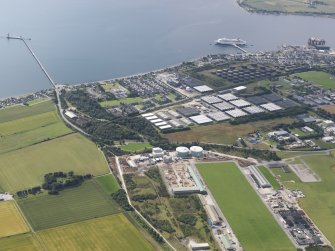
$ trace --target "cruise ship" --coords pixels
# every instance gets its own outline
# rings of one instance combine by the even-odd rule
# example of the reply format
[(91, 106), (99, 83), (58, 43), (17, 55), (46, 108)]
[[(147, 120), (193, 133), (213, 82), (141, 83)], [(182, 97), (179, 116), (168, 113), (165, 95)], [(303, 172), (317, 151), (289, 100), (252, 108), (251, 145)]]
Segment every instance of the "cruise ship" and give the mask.
[(245, 46), (247, 44), (246, 41), (243, 40), (239, 38), (235, 38), (231, 39), (227, 38), (221, 38), (217, 40), (216, 39), (215, 44), (220, 45), (232, 45)]

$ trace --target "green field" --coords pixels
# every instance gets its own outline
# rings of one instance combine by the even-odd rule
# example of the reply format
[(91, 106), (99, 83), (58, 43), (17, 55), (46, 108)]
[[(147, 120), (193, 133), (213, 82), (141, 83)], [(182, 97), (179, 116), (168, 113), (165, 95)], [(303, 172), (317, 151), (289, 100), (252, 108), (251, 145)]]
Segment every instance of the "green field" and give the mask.
[(19, 211), (14, 201), (7, 201), (5, 202), (0, 202), (0, 238), (23, 233), (30, 231)]
[(28, 102), (26, 103), (30, 106), (35, 105), (39, 103), (45, 102), (51, 99), (49, 98), (37, 98), (39, 99), (35, 99)]
[(104, 84), (101, 84), (101, 86), (106, 92), (110, 92), (111, 90), (118, 89), (120, 86), (120, 84), (116, 82), (114, 83), (104, 82)]
[(303, 1), (281, 0), (241, 0), (242, 6), (245, 6), (254, 10), (260, 11), (273, 12), (277, 14), (278, 12), (283, 13), (289, 13), (310, 14), (331, 15), (335, 14), (335, 5), (333, 0), (325, 0), (316, 2), (311, 8), (307, 2)]
[[(317, 175), (321, 178), (322, 182), (308, 183), (302, 183), (294, 173), (284, 174), (281, 170), (277, 170), (277, 174), (280, 175), (282, 181), (284, 181), (284, 185), (295, 189), (299, 189), (303, 191), (306, 197), (300, 200), (300, 204), (302, 207), (326, 236), (333, 245), (335, 244), (335, 229), (333, 224), (329, 222), (335, 222), (335, 215), (334, 211), (335, 199), (335, 158), (332, 156), (304, 156), (302, 158)], [(295, 183), (286, 182), (294, 179)], [(335, 155), (335, 152), (331, 153)]]
[(61, 191), (59, 195), (47, 195), (47, 193), (42, 195), (34, 196), (23, 199), (17, 199), (20, 207), (28, 220), (35, 231), (59, 226), (67, 224), (112, 214), (119, 212), (120, 210), (118, 206), (109, 195), (105, 193), (99, 185), (93, 180), (84, 182), (81, 186), (62, 191)]
[(224, 123), (192, 127), (191, 130), (179, 132), (164, 134), (163, 137), (166, 137), (170, 141), (175, 143), (178, 142), (194, 142), (196, 141), (208, 143), (229, 144), (234, 144), (239, 137), (244, 137), (256, 130), (267, 131), (271, 130), (272, 127), (281, 123), (293, 123), (294, 119), (288, 117), (279, 119), (251, 122), (246, 124), (236, 125), (232, 125), (228, 123)]
[(3, 153), (26, 147), (31, 145), (55, 138), (64, 135), (72, 133), (72, 130), (65, 126), (59, 117), (56, 111), (51, 111), (22, 118), (6, 122), (0, 123), (0, 153)]
[(278, 189), (280, 188), (280, 185), (276, 179), (270, 172), (267, 168), (263, 166), (259, 166), (258, 168), (263, 175), (270, 183), (273, 188), (277, 190)]
[(115, 214), (115, 215), (94, 219), (78, 223), (41, 231), (38, 234), (50, 251), (73, 251), (90, 250), (101, 251), (105, 250), (122, 251), (126, 250), (129, 251), (146, 251), (153, 250), (152, 246), (145, 240), (141, 234), (130, 222), (123, 214)]
[(207, 184), (236, 235), (245, 250), (252, 251), (295, 251), (293, 245), (258, 196), (246, 179), (234, 163), (219, 163), (211, 164), (208, 163), (204, 164), (196, 164), (199, 170)]
[(110, 194), (116, 192), (120, 187), (115, 177), (111, 174), (109, 175), (101, 176), (96, 178), (96, 180), (98, 183), (102, 188), (106, 194)]
[(146, 149), (151, 149), (152, 147), (153, 146), (148, 143), (127, 143), (129, 144), (120, 146), (121, 149), (128, 152), (141, 152), (145, 150)]
[(104, 107), (119, 106), (121, 103), (128, 104), (136, 103), (140, 103), (144, 100), (143, 99), (139, 97), (135, 97), (133, 98), (127, 98), (115, 100), (106, 101), (100, 102), (100, 104), (103, 108)]
[(66, 136), (18, 150), (0, 155), (0, 183), (3, 190), (12, 192), (42, 184), (44, 175), (49, 172), (60, 171), (73, 171), (79, 174), (85, 174), (89, 173), (95, 175), (101, 175), (109, 172), (108, 167), (105, 159), (102, 153), (97, 148), (95, 144), (79, 134), (73, 134)]
[(22, 118), (39, 114), (47, 112), (54, 111), (55, 109), (55, 105), (52, 101), (48, 101), (30, 107), (28, 106), (19, 105), (3, 109), (0, 109), (0, 123), (15, 120)]
[(327, 89), (334, 89), (335, 87), (335, 77), (328, 73), (327, 73), (320, 71), (308, 71), (310, 72), (306, 72), (294, 74), (294, 76), (297, 76), (303, 79), (321, 86)]
[(41, 251), (43, 250), (40, 245), (36, 238), (30, 233), (26, 233), (28, 234), (22, 234), (0, 239), (0, 250), (3, 251), (9, 251), (7, 250), (14, 251)]

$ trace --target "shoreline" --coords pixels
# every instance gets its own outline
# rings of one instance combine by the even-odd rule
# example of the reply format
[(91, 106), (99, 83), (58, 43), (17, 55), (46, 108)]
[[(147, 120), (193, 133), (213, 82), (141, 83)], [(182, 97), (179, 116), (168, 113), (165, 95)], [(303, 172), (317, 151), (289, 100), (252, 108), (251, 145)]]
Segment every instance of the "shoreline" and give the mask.
[(240, 7), (249, 13), (254, 13), (262, 15), (268, 15), (285, 16), (292, 15), (296, 16), (300, 16), (328, 18), (335, 19), (335, 12), (333, 13), (312, 12), (294, 12), (270, 10), (260, 9), (256, 8), (244, 3), (243, 0), (238, 0), (236, 1), (239, 7)]

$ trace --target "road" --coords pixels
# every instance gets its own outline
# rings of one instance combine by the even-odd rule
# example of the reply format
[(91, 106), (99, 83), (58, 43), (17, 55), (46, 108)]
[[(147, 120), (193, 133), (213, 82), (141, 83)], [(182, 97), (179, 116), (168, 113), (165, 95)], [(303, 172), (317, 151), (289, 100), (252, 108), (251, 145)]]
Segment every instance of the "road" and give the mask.
[(117, 167), (122, 185), (122, 188), (125, 190), (128, 201), (129, 204), (133, 207), (136, 214), (140, 216), (143, 221), (152, 228), (155, 232), (161, 236), (164, 241), (172, 250), (177, 251), (167, 239), (163, 236), (160, 233), (142, 214), (135, 208), (133, 206), (131, 203), (131, 200), (129, 196), (125, 182), (123, 176), (123, 172), (119, 162), (119, 160), (117, 156), (115, 158)]

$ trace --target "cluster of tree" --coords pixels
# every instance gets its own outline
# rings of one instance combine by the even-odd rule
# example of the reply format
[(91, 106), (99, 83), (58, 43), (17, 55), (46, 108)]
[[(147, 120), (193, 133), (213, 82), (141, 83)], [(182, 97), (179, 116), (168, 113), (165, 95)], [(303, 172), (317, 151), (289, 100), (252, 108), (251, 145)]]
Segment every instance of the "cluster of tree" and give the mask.
[(322, 117), (326, 119), (335, 120), (335, 114), (329, 112), (321, 108), (318, 108), (316, 111), (317, 114)]
[(187, 131), (191, 129), (190, 127), (185, 127), (181, 128), (173, 128), (167, 129), (162, 132), (164, 134), (179, 132), (183, 131)]
[(164, 241), (160, 234), (158, 233), (148, 225), (145, 222), (141, 217), (136, 214), (135, 213), (135, 218), (143, 228), (147, 230), (149, 233), (157, 242), (161, 243), (165, 242)]
[(125, 210), (128, 211), (132, 211), (134, 210), (132, 206), (129, 204), (125, 190), (121, 189), (120, 189), (114, 193), (111, 194), (112, 198)]
[(141, 117), (134, 117), (130, 116), (122, 117), (118, 117), (108, 112), (93, 98), (89, 94), (82, 90), (74, 90), (76, 91), (69, 92), (65, 94), (65, 98), (79, 110), (93, 118), (90, 122), (83, 125), (83, 129), (92, 135), (111, 144), (113, 140), (131, 139), (138, 140), (142, 139), (142, 136), (145, 136), (149, 139), (154, 140), (160, 140), (161, 138), (157, 131), (149, 121)]
[(41, 191), (41, 187), (39, 186), (38, 186), (24, 190), (19, 191), (15, 194), (19, 197), (26, 197), (30, 194), (35, 195)]
[(152, 193), (145, 193), (141, 194), (137, 194), (132, 196), (131, 199), (135, 201), (140, 201), (140, 202), (148, 200), (153, 200), (157, 198), (157, 195)]
[(132, 174), (124, 174), (123, 176), (126, 186), (128, 190), (134, 190), (137, 186), (135, 182), (134, 182), (132, 178), (133, 178), (134, 175)]
[(46, 190), (48, 190), (48, 194), (53, 195), (58, 195), (60, 191), (65, 189), (68, 188), (81, 185), (84, 181), (92, 178), (92, 174), (80, 175), (75, 175), (72, 171), (67, 173), (61, 172), (62, 171), (58, 172), (50, 173), (44, 175), (44, 183), (42, 184), (42, 188)]
[[(334, 251), (334, 249), (332, 247), (328, 246), (309, 246), (304, 249), (307, 251)], [(299, 249), (298, 247), (297, 251), (301, 250), (303, 249)]]
[(195, 226), (195, 225), (197, 221), (197, 217), (192, 214), (181, 214), (181, 215), (177, 217), (177, 220), (183, 223), (193, 226)]
[(255, 114), (252, 116), (248, 116), (240, 117), (230, 121), (231, 124), (234, 125), (243, 124), (256, 121), (263, 120), (268, 120), (273, 119), (290, 116), (294, 116), (302, 113), (306, 113), (306, 111), (310, 109), (306, 107), (308, 106), (296, 106), (298, 107), (294, 107), (283, 110), (278, 111), (269, 113), (265, 113)]
[(117, 156), (121, 156), (127, 154), (129, 154), (129, 152), (125, 151), (118, 147), (107, 145), (102, 145), (100, 144), (99, 146), (102, 150), (106, 156), (110, 157), (115, 155)]
[(213, 144), (199, 144), (206, 150), (212, 150), (220, 152), (228, 153), (230, 152), (235, 153), (239, 153), (245, 158), (252, 157), (257, 159), (268, 160), (272, 160), (276, 161), (280, 160), (280, 159), (276, 153), (277, 152), (267, 150), (253, 149), (241, 148), (234, 146), (217, 145)]
[(166, 220), (158, 220), (152, 217), (149, 218), (151, 219), (148, 219), (155, 228), (159, 229), (168, 233), (174, 233), (175, 231), (175, 230), (171, 224), (170, 221)]
[(150, 178), (158, 183), (159, 183), (158, 192), (159, 196), (164, 197), (169, 197), (169, 194), (166, 187), (164, 182), (162, 178), (158, 169), (159, 168), (153, 168), (155, 169), (151, 169), (145, 172), (146, 175)]

